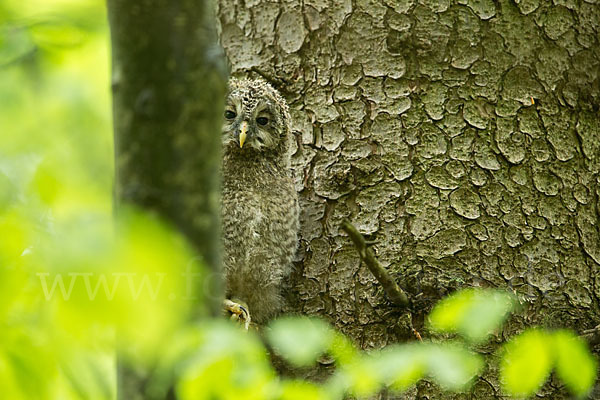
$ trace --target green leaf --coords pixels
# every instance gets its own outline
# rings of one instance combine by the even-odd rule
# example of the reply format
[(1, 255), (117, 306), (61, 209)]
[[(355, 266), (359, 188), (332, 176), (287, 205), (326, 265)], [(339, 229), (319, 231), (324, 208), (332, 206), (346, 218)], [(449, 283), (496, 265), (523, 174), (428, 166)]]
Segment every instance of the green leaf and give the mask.
[(367, 355), (364, 355), (356, 359), (353, 363), (349, 364), (344, 367), (344, 373), (346, 380), (348, 391), (354, 396), (361, 398), (370, 396), (379, 391), (382, 385), (382, 378), (380, 372), (376, 367), (374, 360)]
[(32, 237), (34, 232), (34, 228), (28, 218), (18, 209), (16, 209), (0, 215), (0, 231), (4, 237), (0, 241), (0, 264), (5, 266), (14, 261), (14, 259), (22, 255), (25, 250), (32, 244)]
[(492, 333), (499, 328), (516, 304), (514, 297), (506, 292), (489, 290), (467, 289), (456, 293), (439, 302), (430, 315), (428, 320), (430, 329), (440, 332), (456, 332), (474, 342), (480, 342), (484, 340)]
[(112, 374), (116, 365), (116, 354), (104, 348), (97, 349), (93, 348), (78, 347), (76, 343), (70, 342), (70, 348), (65, 347), (61, 355), (60, 366), (68, 384), (74, 392), (78, 394), (80, 398), (97, 399), (112, 399), (116, 397), (115, 389), (116, 383), (114, 374)]
[(51, 205), (55, 202), (60, 192), (64, 190), (64, 184), (59, 177), (56, 167), (44, 161), (38, 168), (33, 178), (32, 184), (33, 189), (44, 203)]
[(482, 358), (478, 355), (457, 344), (447, 343), (449, 344), (430, 344), (423, 349), (427, 364), (428, 373), (442, 388), (453, 391), (457, 391), (466, 389), (480, 373), (484, 364)]
[(501, 362), (501, 380), (504, 388), (510, 395), (526, 397), (534, 394), (542, 385), (548, 377), (551, 371), (553, 362), (552, 345), (553, 341), (551, 336), (542, 331), (533, 329), (526, 331), (520, 335), (512, 339), (504, 346)]
[(387, 384), (395, 391), (404, 391), (414, 384), (423, 377), (427, 369), (426, 360), (423, 356), (420, 345), (401, 345), (399, 346), (391, 346), (381, 351), (381, 353), (374, 356), (376, 362), (375, 366), (383, 380)]
[(39, 24), (33, 25), (30, 28), (30, 32), (36, 43), (44, 47), (68, 47), (80, 45), (86, 36), (84, 31), (72, 24), (56, 22), (47, 22)]
[(554, 332), (553, 338), (553, 342), (556, 361), (556, 371), (558, 376), (572, 393), (577, 396), (583, 396), (592, 388), (596, 378), (597, 364), (586, 343), (572, 332), (565, 330)]
[(245, 332), (225, 320), (212, 323), (206, 323), (199, 327), (199, 348), (188, 363), (177, 385), (178, 398), (183, 400), (242, 399), (255, 400), (269, 398), (276, 388), (275, 374), (272, 370), (268, 361), (266, 351), (256, 336), (249, 332)]
[(315, 384), (305, 381), (292, 380), (288, 381), (283, 381), (281, 385), (282, 389), (281, 394), (277, 399), (284, 400), (325, 400), (330, 398), (322, 388)]
[(329, 352), (339, 365), (343, 365), (351, 363), (359, 356), (359, 352), (354, 345), (351, 340), (341, 333), (334, 331), (333, 334), (333, 338), (329, 347)]
[(331, 343), (334, 337), (334, 332), (327, 323), (318, 319), (310, 318), (286, 317), (277, 320), (270, 324), (270, 328), (267, 332), (267, 337), (276, 351), (278, 353), (291, 363), (298, 366), (307, 366), (313, 364), (320, 355), (329, 349)]

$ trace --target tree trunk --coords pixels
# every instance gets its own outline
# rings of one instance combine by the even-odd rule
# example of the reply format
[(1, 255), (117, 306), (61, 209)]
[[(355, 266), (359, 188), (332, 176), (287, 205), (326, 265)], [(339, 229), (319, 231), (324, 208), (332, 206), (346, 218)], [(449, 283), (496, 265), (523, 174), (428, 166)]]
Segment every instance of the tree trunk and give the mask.
[[(364, 348), (378, 348), (394, 342), (414, 340), (411, 326), (427, 337), (424, 318), (434, 303), (447, 294), (462, 287), (497, 287), (517, 292), (525, 307), (505, 327), (505, 337), (530, 326), (569, 327), (579, 332), (600, 323), (600, 242), (598, 221), (600, 188), (599, 43), (600, 6), (591, 1), (563, 2), (459, 0), (457, 5), (448, 1), (316, 0), (274, 2), (219, 0), (220, 37), (235, 75), (261, 75), (281, 90), (291, 104), (298, 145), (295, 157), (296, 186), (301, 195), (301, 246), (289, 296), (290, 311), (324, 316)], [(371, 240), (379, 261), (390, 271), (412, 300), (410, 312), (393, 307), (368, 269), (360, 264), (355, 248), (339, 226), (346, 217)], [(472, 399), (501, 398), (496, 366), (491, 368), (475, 385)], [(453, 398), (425, 382), (404, 398)], [(563, 391), (548, 383), (539, 394), (543, 398), (561, 398)], [(493, 343), (483, 351), (493, 351), (498, 343)]]
[[(220, 149), (220, 133), (227, 74), (221, 50), (217, 43), (214, 12), (210, 1), (186, 0), (108, 0), (113, 56), (113, 86), (115, 141), (115, 197), (118, 204), (129, 203), (157, 213), (182, 231), (195, 247), (204, 264), (214, 272), (213, 277), (220, 277), (219, 169), (221, 164)], [(140, 375), (127, 367), (120, 370), (119, 383), (119, 399), (156, 398), (145, 392), (144, 371)], [(214, 278), (214, 291), (204, 299), (214, 314), (220, 311), (220, 281)]]

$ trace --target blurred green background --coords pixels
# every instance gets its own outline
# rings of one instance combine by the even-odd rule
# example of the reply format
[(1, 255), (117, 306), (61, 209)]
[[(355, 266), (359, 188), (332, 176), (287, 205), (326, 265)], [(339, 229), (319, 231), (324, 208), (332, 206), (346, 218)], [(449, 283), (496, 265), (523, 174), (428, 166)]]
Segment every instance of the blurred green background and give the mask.
[[(106, 399), (115, 397), (115, 328), (119, 329), (119, 339), (138, 362), (151, 362), (154, 355), (149, 351), (183, 325), (189, 304), (165, 297), (180, 295), (184, 290), (181, 275), (193, 258), (184, 240), (155, 218), (129, 209), (116, 221), (112, 212), (113, 155), (109, 70), (110, 66), (109, 36), (104, 0), (1, 0), (0, 5), (0, 344), (0, 385), (3, 399)], [(161, 289), (157, 297), (145, 283)]]
[[(64, 261), (47, 253), (62, 253), (62, 244), (68, 244), (65, 235), (56, 232), (77, 224), (76, 219), (95, 214), (97, 220), (110, 216), (112, 164), (110, 102), (108, 82), (109, 72), (108, 32), (103, 1), (25, 1), (3, 0), (0, 4), (0, 230), (2, 237), (0, 241), (0, 380), (4, 398), (25, 399), (77, 398), (86, 394), (99, 398), (110, 398), (114, 391), (114, 357), (106, 341), (92, 339), (73, 342), (69, 331), (86, 324), (69, 324), (67, 314), (59, 319), (55, 301), (46, 302), (42, 297), (36, 273), (48, 273), (55, 267), (65, 267)], [(80, 377), (71, 381), (66, 377), (74, 374)], [(81, 364), (94, 366), (82, 369)]]
[(0, 124), (3, 165), (12, 162), (18, 164), (18, 158), (29, 158), (25, 163), (27, 167), (13, 165), (12, 169), (20, 169), (21, 178), (35, 171), (36, 163), (47, 162), (56, 173), (61, 172), (69, 179), (104, 193), (109, 193), (112, 179), (112, 142), (109, 76), (110, 62), (108, 29), (104, 2), (95, 0), (68, 1), (64, 0), (3, 0), (0, 4)]

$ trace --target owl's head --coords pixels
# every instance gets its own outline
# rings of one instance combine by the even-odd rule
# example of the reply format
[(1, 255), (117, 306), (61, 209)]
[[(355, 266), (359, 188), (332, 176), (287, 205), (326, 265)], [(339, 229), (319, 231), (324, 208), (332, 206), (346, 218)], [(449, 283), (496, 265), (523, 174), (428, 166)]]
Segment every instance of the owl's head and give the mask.
[(223, 147), (226, 152), (255, 153), (270, 153), (281, 154), (286, 152), (290, 138), (290, 118), (287, 103), (277, 90), (264, 81), (258, 80), (238, 80), (232, 78), (229, 82), (229, 92), (227, 98), (224, 115), (224, 122), (222, 131), (223, 139)]

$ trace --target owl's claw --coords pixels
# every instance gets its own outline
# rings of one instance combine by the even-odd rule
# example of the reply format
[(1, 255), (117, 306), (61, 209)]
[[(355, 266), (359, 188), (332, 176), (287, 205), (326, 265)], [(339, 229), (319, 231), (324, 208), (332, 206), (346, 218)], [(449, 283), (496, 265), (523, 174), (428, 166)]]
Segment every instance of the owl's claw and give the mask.
[(245, 330), (248, 330), (251, 321), (251, 317), (247, 307), (239, 303), (237, 303), (226, 298), (223, 303), (225, 310), (225, 312), (230, 314), (230, 319), (234, 321), (239, 321), (243, 323)]

